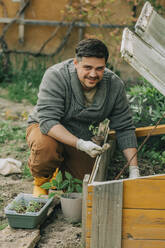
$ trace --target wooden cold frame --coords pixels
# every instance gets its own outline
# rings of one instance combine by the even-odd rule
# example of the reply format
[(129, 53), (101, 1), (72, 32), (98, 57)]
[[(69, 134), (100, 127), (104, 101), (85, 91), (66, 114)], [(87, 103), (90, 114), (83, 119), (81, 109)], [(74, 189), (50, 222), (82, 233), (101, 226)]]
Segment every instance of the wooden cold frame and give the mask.
[[(165, 174), (161, 175), (142, 177), (135, 179), (127, 179), (115, 181), (98, 182), (93, 178), (92, 183), (87, 185), (87, 189), (86, 234), (86, 248), (141, 248), (165, 248)], [(124, 30), (121, 50), (123, 58), (165, 96), (165, 20), (156, 13), (150, 3), (146, 2), (135, 27), (135, 33), (127, 29)], [(152, 135), (165, 134), (165, 125), (160, 125), (155, 128), (154, 126), (144, 127), (135, 129), (137, 137)], [(99, 172), (98, 168), (106, 168), (100, 163), (107, 163), (106, 159), (99, 162), (95, 175)], [(114, 137), (115, 131), (110, 131), (108, 136)]]

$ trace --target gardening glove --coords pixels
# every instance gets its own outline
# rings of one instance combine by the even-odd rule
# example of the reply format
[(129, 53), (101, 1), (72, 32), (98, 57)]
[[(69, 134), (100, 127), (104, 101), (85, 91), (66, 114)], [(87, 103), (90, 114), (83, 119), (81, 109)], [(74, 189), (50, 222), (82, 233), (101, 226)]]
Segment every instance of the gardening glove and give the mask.
[(139, 170), (138, 166), (129, 166), (129, 178), (135, 178), (140, 177)]
[(85, 152), (89, 155), (94, 158), (95, 157), (98, 155), (99, 155), (104, 152), (103, 148), (90, 141), (85, 141), (82, 139), (78, 139), (76, 146), (77, 149)]

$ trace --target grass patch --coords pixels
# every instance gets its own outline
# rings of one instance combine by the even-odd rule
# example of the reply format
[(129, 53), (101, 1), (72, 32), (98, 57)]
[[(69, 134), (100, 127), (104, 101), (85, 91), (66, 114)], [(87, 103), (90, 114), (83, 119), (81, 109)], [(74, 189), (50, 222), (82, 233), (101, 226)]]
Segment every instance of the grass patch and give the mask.
[(1, 121), (0, 124), (0, 131), (1, 129), (0, 136), (0, 143), (3, 144), (4, 144), (11, 140), (16, 140), (16, 141), (20, 140), (24, 140), (25, 142), (25, 127), (22, 127), (18, 125), (18, 126), (13, 125), (13, 122), (11, 120), (7, 120), (5, 121)]
[(8, 74), (4, 75), (3, 70), (0, 70), (0, 77), (1, 87), (6, 88), (8, 91), (8, 98), (11, 100), (15, 101), (20, 102), (24, 99), (28, 100), (31, 104), (35, 105), (37, 100), (37, 95), (39, 86), (41, 82), (43, 76), (47, 67), (47, 66), (52, 62), (47, 59), (42, 58), (32, 58), (28, 55), (23, 57), (15, 55), (14, 57), (13, 55), (10, 65), (8, 69)]
[(0, 225), (0, 231), (4, 229), (8, 226), (8, 223), (4, 223)]
[(23, 178), (32, 178), (32, 176), (29, 168), (26, 163), (23, 167)]
[(37, 100), (38, 88), (32, 87), (32, 84), (27, 82), (28, 81), (18, 81), (16, 84), (15, 82), (9, 85), (8, 86), (8, 95), (9, 99), (18, 102), (22, 102), (23, 98), (24, 99), (28, 100), (31, 104), (35, 105)]
[(0, 133), (0, 147), (1, 145), (0, 153), (0, 157), (2, 158), (11, 157), (21, 161), (22, 163), (22, 173), (23, 178), (27, 178), (31, 177), (31, 174), (29, 169), (27, 165), (28, 156), (30, 155), (30, 151), (26, 142), (25, 138), (26, 130), (26, 126), (20, 126), (18, 123), (17, 125), (11, 120), (0, 121), (0, 128), (1, 132)]

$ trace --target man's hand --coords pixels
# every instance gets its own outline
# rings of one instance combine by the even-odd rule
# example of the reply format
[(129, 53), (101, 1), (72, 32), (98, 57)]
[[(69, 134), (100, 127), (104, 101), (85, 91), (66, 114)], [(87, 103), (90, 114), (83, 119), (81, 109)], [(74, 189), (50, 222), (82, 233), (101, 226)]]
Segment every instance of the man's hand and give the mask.
[(84, 151), (85, 152), (89, 155), (94, 158), (95, 157), (98, 155), (99, 155), (105, 151), (102, 147), (97, 145), (94, 143), (90, 141), (85, 141), (82, 139), (78, 139), (76, 146), (78, 150)]
[(136, 178), (140, 176), (139, 171), (139, 170), (138, 166), (129, 166), (129, 178)]

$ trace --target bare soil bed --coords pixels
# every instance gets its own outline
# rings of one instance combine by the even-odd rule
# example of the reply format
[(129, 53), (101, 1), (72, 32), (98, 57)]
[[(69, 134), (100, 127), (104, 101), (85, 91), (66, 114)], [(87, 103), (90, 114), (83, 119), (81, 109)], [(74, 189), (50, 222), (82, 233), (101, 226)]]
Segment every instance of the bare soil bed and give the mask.
[[(41, 238), (34, 248), (56, 248), (54, 247), (63, 248), (78, 248), (82, 247), (81, 242), (81, 223), (77, 224), (71, 224), (65, 221), (61, 212), (60, 204), (58, 205), (53, 213), (40, 228)], [(6, 175), (6, 176), (0, 175), (0, 225), (1, 229), (7, 225), (7, 220), (4, 213), (4, 207), (15, 198), (15, 196), (21, 192), (26, 193), (32, 193), (33, 181), (32, 177), (25, 177), (23, 171), (19, 174)], [(0, 99), (0, 121), (5, 120), (11, 120), (10, 125), (19, 125), (25, 129), (26, 124), (26, 120), (23, 120), (22, 115), (26, 112), (27, 114), (31, 111), (32, 107), (31, 105), (27, 104), (27, 102), (21, 103), (14, 103), (11, 101), (1, 98)], [(22, 169), (27, 162), (27, 158), (28, 148), (26, 142), (21, 140), (21, 141), (10, 140), (4, 144), (0, 144), (0, 158), (5, 158), (9, 157), (22, 161)], [(14, 244), (16, 240), (12, 240), (13, 244)], [(14, 239), (17, 239), (16, 235)], [(4, 246), (3, 248), (8, 248)]]

